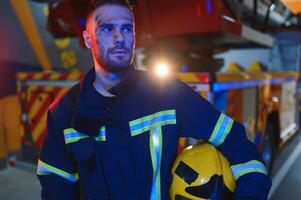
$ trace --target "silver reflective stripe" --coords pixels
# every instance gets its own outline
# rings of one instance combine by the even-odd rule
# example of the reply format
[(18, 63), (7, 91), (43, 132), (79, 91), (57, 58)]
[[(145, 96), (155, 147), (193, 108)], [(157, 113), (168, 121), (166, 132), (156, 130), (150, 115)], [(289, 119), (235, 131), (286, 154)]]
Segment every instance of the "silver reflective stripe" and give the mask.
[(221, 113), (213, 131), (213, 132), (209, 139), (209, 142), (215, 146), (219, 146), (223, 143), (227, 136), (230, 132), (233, 124), (234, 122), (235, 121), (223, 113)]
[(255, 160), (252, 160), (245, 163), (242, 163), (234, 165), (231, 166), (232, 173), (236, 181), (239, 177), (240, 177), (248, 173), (262, 173), (266, 175), (267, 175), (267, 171), (264, 165), (264, 164), (259, 161)]
[(161, 180), (160, 173), (162, 150), (162, 131), (161, 127), (153, 127), (150, 132), (150, 149), (152, 162), (153, 168), (153, 179), (152, 184), (151, 195), (150, 200), (161, 200)]

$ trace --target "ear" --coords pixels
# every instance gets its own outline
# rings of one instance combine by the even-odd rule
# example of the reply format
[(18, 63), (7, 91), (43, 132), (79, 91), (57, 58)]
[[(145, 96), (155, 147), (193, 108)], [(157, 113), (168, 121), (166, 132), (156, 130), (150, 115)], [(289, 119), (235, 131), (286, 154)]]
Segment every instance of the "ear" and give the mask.
[(84, 30), (83, 32), (83, 36), (85, 43), (86, 47), (89, 49), (93, 48), (92, 47), (92, 44), (91, 39), (89, 35), (88, 31)]

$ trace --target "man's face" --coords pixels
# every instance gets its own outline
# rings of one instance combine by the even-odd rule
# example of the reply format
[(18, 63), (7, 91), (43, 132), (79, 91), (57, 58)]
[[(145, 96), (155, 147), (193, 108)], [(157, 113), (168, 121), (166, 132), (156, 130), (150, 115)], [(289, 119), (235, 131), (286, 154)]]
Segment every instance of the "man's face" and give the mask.
[(106, 71), (113, 72), (120, 72), (126, 70), (131, 64), (133, 60), (133, 51), (135, 43), (134, 22), (133, 15), (129, 9), (120, 5), (111, 5), (107, 4), (102, 6), (95, 10), (89, 19), (87, 23), (87, 31), (86, 33), (90, 36), (86, 39), (84, 31), (84, 36), (87, 47), (91, 48), (95, 63), (96, 61), (100, 67)]

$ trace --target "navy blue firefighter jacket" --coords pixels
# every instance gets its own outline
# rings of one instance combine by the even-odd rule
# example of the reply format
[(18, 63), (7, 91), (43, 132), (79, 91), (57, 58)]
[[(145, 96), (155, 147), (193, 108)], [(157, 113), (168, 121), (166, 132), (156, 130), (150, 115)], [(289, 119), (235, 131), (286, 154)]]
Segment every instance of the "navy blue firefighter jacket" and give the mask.
[(83, 80), (68, 91), (64, 96), (53, 103), (48, 112), (47, 131), (40, 154), (37, 173), (42, 186), (42, 199), (47, 200), (71, 200), (80, 199), (80, 192), (85, 199), (102, 200), (152, 200), (169, 199), (169, 189), (171, 182), (171, 167), (176, 156), (179, 137), (190, 137), (198, 139), (205, 139), (218, 148), (230, 162), (232, 172), (236, 180), (235, 199), (266, 199), (271, 185), (269, 177), (254, 144), (247, 139), (244, 127), (223, 113), (218, 111), (206, 100), (181, 81), (172, 79), (159, 80), (145, 72), (138, 71), (132, 68), (121, 82), (109, 91), (116, 97), (104, 97), (95, 90), (92, 84), (95, 77), (95, 70), (90, 70)]

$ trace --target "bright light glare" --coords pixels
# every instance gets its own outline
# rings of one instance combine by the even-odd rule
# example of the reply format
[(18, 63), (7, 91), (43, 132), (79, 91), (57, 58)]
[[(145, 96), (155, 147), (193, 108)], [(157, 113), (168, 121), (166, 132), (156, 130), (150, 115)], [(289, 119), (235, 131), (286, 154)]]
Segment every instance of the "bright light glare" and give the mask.
[(274, 10), (276, 7), (275, 3), (274, 5), (273, 3), (270, 7), (270, 10)]
[(272, 101), (276, 103), (279, 102), (279, 98), (274, 96), (272, 97)]
[(155, 69), (156, 73), (161, 76), (165, 76), (169, 74), (169, 66), (165, 63), (161, 63), (157, 65)]

